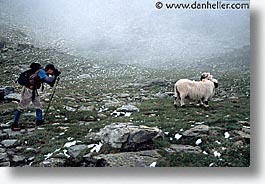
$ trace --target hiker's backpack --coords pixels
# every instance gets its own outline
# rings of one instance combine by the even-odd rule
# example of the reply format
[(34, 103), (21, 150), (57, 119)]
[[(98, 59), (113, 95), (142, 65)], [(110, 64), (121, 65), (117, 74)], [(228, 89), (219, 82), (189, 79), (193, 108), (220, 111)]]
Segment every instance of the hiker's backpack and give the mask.
[(20, 74), (18, 79), (17, 81), (20, 85), (25, 86), (32, 89), (39, 89), (41, 86), (41, 81), (38, 75), (39, 70), (41, 69), (41, 65), (37, 63), (33, 63), (30, 65), (30, 69), (25, 71)]

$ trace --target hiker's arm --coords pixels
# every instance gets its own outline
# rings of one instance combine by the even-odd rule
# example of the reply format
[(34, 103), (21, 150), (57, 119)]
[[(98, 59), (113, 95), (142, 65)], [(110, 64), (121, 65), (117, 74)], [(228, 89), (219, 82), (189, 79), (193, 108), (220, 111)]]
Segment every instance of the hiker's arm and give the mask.
[(49, 84), (52, 88), (56, 80), (56, 75), (53, 75), (49, 77), (44, 70), (40, 70), (38, 74), (38, 75), (42, 81), (48, 84)]
[(48, 76), (44, 78), (43, 79), (44, 82), (50, 84), (54, 83), (54, 82), (56, 79), (55, 75), (50, 76), (52, 77), (48, 77)]

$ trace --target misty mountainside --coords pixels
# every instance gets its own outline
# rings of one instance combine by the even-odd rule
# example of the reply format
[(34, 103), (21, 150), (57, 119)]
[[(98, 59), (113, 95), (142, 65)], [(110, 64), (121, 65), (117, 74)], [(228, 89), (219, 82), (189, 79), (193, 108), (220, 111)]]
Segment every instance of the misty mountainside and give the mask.
[(6, 26), (18, 28), (29, 36), (28, 40), (38, 47), (44, 47), (52, 48), (72, 54), (92, 58), (96, 60), (104, 60), (113, 61), (126, 64), (136, 64), (141, 66), (154, 67), (162, 67), (165, 65), (179, 65), (196, 63), (199, 60), (210, 57), (215, 54), (220, 54), (239, 49), (246, 45), (249, 45), (249, 10), (206, 10), (200, 11), (168, 10), (165, 9), (157, 10), (154, 5), (156, 1), (151, 0), (143, 1), (138, 0), (133, 2), (121, 0), (107, 1), (99, 1), (93, 0), (88, 2), (84, 0), (75, 1), (71, 0), (66, 2), (61, 0), (53, 1), (27, 0), (23, 1), (11, 0), (10, 1), (0, 0), (0, 15), (1, 18), (0, 23)]

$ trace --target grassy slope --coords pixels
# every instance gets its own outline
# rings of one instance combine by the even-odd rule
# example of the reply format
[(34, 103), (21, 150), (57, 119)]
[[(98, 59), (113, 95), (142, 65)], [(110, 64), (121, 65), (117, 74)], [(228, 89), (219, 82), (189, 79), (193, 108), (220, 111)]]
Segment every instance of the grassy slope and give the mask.
[[(24, 151), (25, 154), (36, 156), (33, 166), (37, 164), (44, 159), (44, 155), (62, 147), (69, 137), (79, 140), (86, 143), (91, 143), (84, 138), (91, 129), (94, 133), (106, 125), (115, 122), (131, 122), (137, 124), (143, 124), (149, 126), (156, 126), (169, 133), (164, 140), (156, 141), (156, 146), (164, 157), (159, 161), (158, 166), (208, 166), (212, 163), (216, 166), (250, 166), (250, 153), (249, 144), (244, 141), (242, 146), (235, 146), (236, 139), (224, 139), (223, 133), (226, 131), (232, 132), (235, 130), (239, 130), (243, 127), (238, 121), (249, 121), (250, 115), (249, 78), (248, 55), (245, 50), (241, 50), (226, 54), (217, 58), (213, 58), (206, 60), (195, 67), (190, 66), (188, 69), (151, 69), (100, 61), (94, 61), (82, 58), (78, 58), (51, 50), (35, 48), (27, 48), (21, 51), (16, 51), (10, 42), (10, 48), (6, 53), (2, 53), (0, 65), (1, 68), (0, 79), (6, 79), (1, 81), (1, 85), (8, 85), (15, 86), (17, 93), (20, 89), (20, 86), (14, 83), (21, 66), (25, 69), (32, 61), (37, 61), (44, 65), (49, 62), (52, 62), (59, 67), (63, 74), (61, 82), (55, 96), (49, 116), (47, 117), (47, 121), (51, 123), (60, 123), (44, 125), (44, 129), (37, 129), (33, 135), (21, 137), (22, 140), (27, 141), (27, 147), (35, 147), (38, 151), (37, 157), (33, 152)], [(135, 96), (142, 93), (151, 98), (153, 94), (159, 92), (172, 91), (173, 84), (177, 79), (185, 77), (190, 78), (199, 77), (200, 73), (207, 70), (212, 72), (218, 78), (220, 85), (215, 98), (220, 98), (224, 101), (214, 101), (210, 102), (211, 108), (206, 111), (205, 109), (188, 105), (186, 109), (175, 109), (173, 106), (173, 97), (167, 97), (146, 100), (120, 99), (117, 95), (125, 92)], [(214, 136), (202, 137), (203, 143), (201, 146), (204, 151), (211, 153), (215, 150), (222, 151), (222, 159), (214, 157), (213, 154), (207, 155), (202, 154), (178, 153), (171, 155), (161, 149), (168, 146), (173, 143), (179, 143), (176, 139), (171, 139), (177, 133), (189, 129), (194, 122), (203, 122), (211, 127), (220, 127), (218, 134)], [(126, 104), (135, 102), (140, 111), (127, 118), (109, 116), (113, 109), (103, 113), (107, 117), (98, 119), (98, 111), (109, 97), (118, 99)], [(143, 89), (139, 88), (129, 88), (121, 87), (125, 84), (137, 81), (147, 81), (156, 78), (165, 79), (169, 81), (169, 85), (162, 87), (155, 87)], [(94, 110), (89, 112), (70, 112), (63, 108), (69, 106), (73, 107), (76, 106), (94, 106)], [(0, 103), (0, 111), (10, 108), (16, 108), (16, 103)], [(12, 119), (12, 113), (2, 115), (0, 121), (4, 123)], [(21, 122), (26, 123), (34, 121), (34, 117), (28, 116), (22, 116)], [(84, 73), (91, 75), (91, 77), (82, 79), (76, 77)], [(45, 95), (51, 94), (51, 89), (46, 89)], [(83, 125), (79, 122), (90, 122), (90, 124)], [(214, 59), (218, 60), (217, 64), (211, 63)], [(216, 140), (221, 141), (221, 145), (216, 144)], [(62, 127), (69, 127), (66, 132)], [(228, 64), (223, 63), (223, 57)], [(228, 98), (235, 95), (238, 98)], [(44, 110), (48, 104), (44, 103)], [(222, 150), (223, 146), (227, 150)], [(107, 153), (108, 149), (103, 151)]]

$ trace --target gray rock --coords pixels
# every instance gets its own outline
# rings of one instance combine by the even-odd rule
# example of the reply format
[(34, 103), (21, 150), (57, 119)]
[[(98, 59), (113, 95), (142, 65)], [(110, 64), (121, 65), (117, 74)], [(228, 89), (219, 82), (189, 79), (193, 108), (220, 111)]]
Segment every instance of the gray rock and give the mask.
[(0, 131), (0, 141), (1, 141), (8, 138), (8, 137), (7, 133)]
[(174, 92), (165, 92), (166, 95), (170, 96), (174, 96), (175, 95)]
[(160, 79), (153, 79), (153, 80), (146, 82), (142, 85), (142, 87), (146, 87), (161, 86), (166, 86), (170, 83), (166, 80)]
[(9, 161), (8, 154), (6, 153), (0, 153), (0, 162), (2, 162)]
[(155, 98), (165, 98), (167, 95), (164, 93), (159, 92), (155, 94), (152, 96)]
[(6, 129), (2, 131), (5, 132), (11, 140), (11, 138), (14, 138), (18, 136), (21, 136), (22, 135), (21, 131), (13, 131), (10, 129)]
[(147, 147), (151, 144), (153, 140), (159, 137), (163, 137), (164, 136), (161, 130), (155, 127), (140, 126), (136, 126), (131, 123), (115, 123), (106, 126), (100, 130), (101, 131), (96, 134), (100, 138), (102, 142), (106, 143), (112, 147), (115, 148), (125, 150), (134, 150), (138, 148), (147, 146)]
[(16, 93), (13, 93), (9, 94), (5, 96), (4, 97), (5, 100), (17, 101), (20, 102), (21, 98), (21, 94)]
[(68, 111), (73, 112), (77, 111), (75, 110), (77, 109), (72, 107), (68, 106), (63, 107)]
[(243, 146), (244, 144), (242, 140), (238, 140), (240, 141), (236, 141), (233, 145), (235, 147)]
[(9, 140), (5, 140), (1, 141), (1, 143), (4, 147), (8, 148), (15, 147), (19, 144), (19, 141), (16, 139), (7, 139)]
[(8, 94), (14, 93), (14, 88), (9, 86), (4, 86), (6, 87), (1, 87), (0, 90), (0, 100), (3, 100), (5, 96), (10, 95)]
[(180, 152), (191, 153), (201, 153), (202, 151), (200, 147), (199, 146), (195, 146), (194, 148), (194, 146), (186, 145), (181, 145), (172, 144), (169, 148), (165, 148), (165, 152), (166, 151), (170, 153)]
[(131, 112), (135, 111), (139, 112), (139, 108), (136, 107), (136, 106), (129, 104), (128, 105), (124, 105), (121, 107), (117, 109), (117, 111), (122, 112)]
[(64, 167), (66, 162), (66, 161), (65, 159), (57, 158), (51, 158), (49, 159), (48, 159), (44, 161), (41, 163), (40, 162), (40, 167)]
[(103, 119), (107, 117), (107, 115), (103, 114), (102, 115), (101, 113), (97, 115), (97, 117)]
[(91, 132), (89, 133), (84, 137), (88, 140), (92, 140), (96, 142), (102, 141), (101, 140), (100, 136), (96, 133), (95, 132)]
[(74, 146), (70, 146), (72, 147), (68, 148), (68, 153), (71, 157), (76, 158), (80, 153), (86, 149), (87, 149), (87, 145), (76, 145)]
[(12, 160), (12, 162), (18, 163), (25, 162), (26, 161), (26, 157), (21, 155), (13, 155)]
[(247, 133), (243, 131), (235, 131), (235, 133), (239, 135), (241, 138), (246, 139), (250, 139), (250, 133)]
[(6, 150), (5, 148), (0, 148), (0, 153), (4, 153)]
[(107, 101), (104, 105), (105, 109), (106, 108), (118, 107), (122, 105), (122, 102), (118, 101), (119, 100), (112, 101), (111, 100)]
[(250, 122), (246, 121), (241, 121), (237, 122), (239, 123), (246, 126), (250, 126)]
[(0, 162), (0, 167), (10, 167), (10, 162)]
[(209, 130), (209, 126), (205, 125), (198, 125), (190, 129), (183, 132), (182, 135), (188, 137), (192, 137), (197, 136), (201, 134), (208, 134)]
[(97, 156), (94, 156), (93, 159), (95, 159), (96, 166), (115, 167), (149, 167), (152, 163), (157, 161), (161, 156), (156, 150), (147, 150), (149, 151), (131, 152), (126, 152), (114, 154), (105, 154), (107, 155), (102, 154)]
[[(13, 108), (9, 108), (2, 110), (0, 113), (0, 115), (5, 115), (13, 113), (15, 109)], [(2, 124), (0, 125), (4, 125), (6, 124)]]
[(120, 98), (126, 98), (130, 97), (130, 94), (126, 93), (122, 93), (117, 96)]
[(95, 107), (94, 106), (90, 106), (84, 107), (86, 106), (82, 106), (78, 108), (78, 111), (94, 111), (95, 109)]

